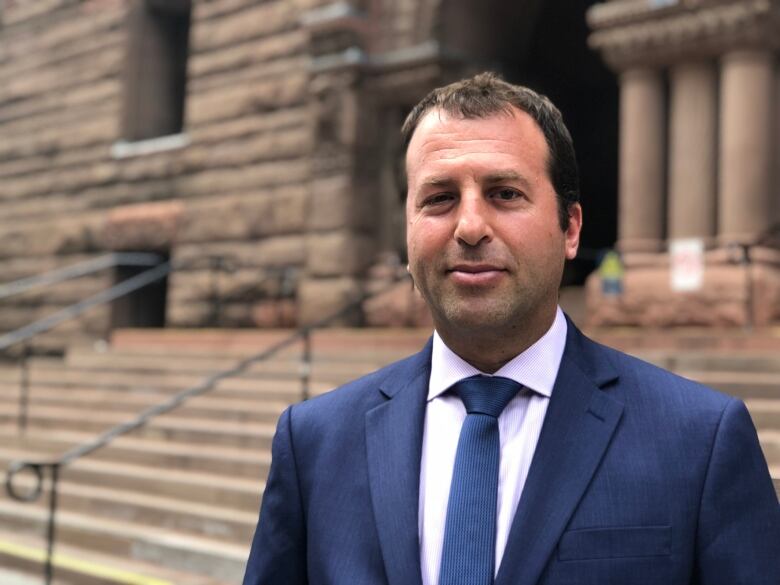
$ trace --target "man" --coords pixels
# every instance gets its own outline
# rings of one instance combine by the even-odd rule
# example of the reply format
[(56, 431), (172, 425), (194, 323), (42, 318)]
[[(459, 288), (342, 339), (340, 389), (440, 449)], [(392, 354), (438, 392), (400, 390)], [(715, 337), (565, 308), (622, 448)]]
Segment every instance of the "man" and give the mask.
[[(574, 149), (558, 110), (545, 98), (486, 73), (431, 92), (412, 112), (406, 122), (408, 193), (406, 212), (410, 274), (431, 310), (437, 331), (422, 352), (311, 401), (291, 407), (281, 416), (273, 448), (273, 460), (245, 578), (244, 585), (439, 585), (492, 583), (499, 585), (777, 585), (780, 581), (780, 511), (751, 420), (742, 403), (586, 339), (556, 306), (564, 262), (576, 255), (582, 223)], [(500, 394), (502, 403), (492, 411), (482, 404)]]

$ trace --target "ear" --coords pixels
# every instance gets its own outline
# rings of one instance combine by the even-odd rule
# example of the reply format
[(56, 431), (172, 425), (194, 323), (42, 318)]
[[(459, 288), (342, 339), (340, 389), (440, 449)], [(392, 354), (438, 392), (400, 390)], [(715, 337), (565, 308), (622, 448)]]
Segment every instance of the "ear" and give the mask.
[(565, 255), (566, 259), (571, 260), (575, 258), (577, 253), (582, 225), (582, 210), (579, 203), (574, 203), (569, 208), (569, 225), (565, 232)]

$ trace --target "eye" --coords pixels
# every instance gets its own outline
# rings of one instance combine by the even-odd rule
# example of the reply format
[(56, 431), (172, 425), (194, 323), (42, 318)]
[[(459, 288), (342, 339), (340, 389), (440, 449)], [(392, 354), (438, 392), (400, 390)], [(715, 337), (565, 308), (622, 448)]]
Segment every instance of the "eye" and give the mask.
[(422, 206), (432, 206), (445, 204), (451, 202), (454, 198), (453, 193), (438, 193), (425, 198), (422, 203)]
[(523, 197), (523, 194), (519, 191), (515, 189), (509, 188), (500, 188), (495, 190), (491, 193), (491, 197), (498, 200), (503, 201), (512, 201)]

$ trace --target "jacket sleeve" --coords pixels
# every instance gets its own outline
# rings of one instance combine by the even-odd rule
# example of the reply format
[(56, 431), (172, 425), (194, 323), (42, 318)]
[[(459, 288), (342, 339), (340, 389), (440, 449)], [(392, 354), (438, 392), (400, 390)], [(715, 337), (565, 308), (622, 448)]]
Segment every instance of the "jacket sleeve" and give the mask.
[(725, 408), (715, 435), (701, 498), (696, 549), (697, 555), (695, 583), (702, 585), (780, 585), (780, 508), (755, 429), (745, 406), (740, 400), (732, 399)]
[(306, 530), (291, 430), (291, 406), (280, 417), (272, 447), (272, 462), (262, 501), (259, 520), (253, 540), (244, 578), (243, 585), (307, 585), (306, 544)]

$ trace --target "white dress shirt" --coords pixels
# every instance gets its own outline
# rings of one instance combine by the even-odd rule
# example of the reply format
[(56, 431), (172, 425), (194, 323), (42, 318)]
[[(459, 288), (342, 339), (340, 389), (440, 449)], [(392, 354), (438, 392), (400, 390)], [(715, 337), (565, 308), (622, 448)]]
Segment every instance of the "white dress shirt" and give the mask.
[[(567, 326), (562, 310), (558, 308), (553, 324), (544, 336), (493, 374), (515, 380), (525, 387), (509, 403), (498, 419), (500, 438), (500, 467), (497, 500), (496, 569), (497, 573), (517, 506), (525, 483), (544, 419), (565, 346)], [(483, 373), (452, 352), (434, 331), (430, 380), (422, 449), (419, 508), (419, 533), (423, 585), (438, 585), (439, 573), (449, 493), (460, 430), (466, 415), (465, 407), (458, 396), (446, 391), (454, 384), (464, 378)]]

